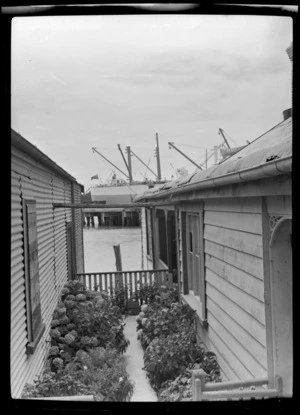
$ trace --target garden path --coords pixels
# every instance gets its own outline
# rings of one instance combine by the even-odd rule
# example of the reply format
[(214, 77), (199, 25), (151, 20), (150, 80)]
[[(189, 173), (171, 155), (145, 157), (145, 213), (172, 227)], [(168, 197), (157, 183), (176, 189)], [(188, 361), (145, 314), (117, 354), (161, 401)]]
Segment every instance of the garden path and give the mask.
[(124, 357), (126, 360), (126, 366), (127, 372), (130, 378), (134, 381), (135, 385), (135, 389), (130, 401), (133, 402), (145, 402), (156, 401), (158, 400), (157, 396), (155, 392), (150, 385), (148, 380), (146, 377), (146, 372), (142, 369), (144, 365), (143, 354), (143, 350), (140, 343), (137, 339), (137, 333), (136, 329), (137, 325), (136, 320), (136, 316), (128, 316), (125, 320), (126, 324), (124, 330), (125, 337), (130, 340), (130, 344), (127, 349)]

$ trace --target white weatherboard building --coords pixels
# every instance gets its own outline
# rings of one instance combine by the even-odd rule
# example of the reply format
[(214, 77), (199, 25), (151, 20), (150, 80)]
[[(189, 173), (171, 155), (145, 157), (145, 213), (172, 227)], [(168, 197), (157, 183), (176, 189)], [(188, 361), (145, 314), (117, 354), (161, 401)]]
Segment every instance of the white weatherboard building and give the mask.
[(220, 164), (146, 192), (137, 198), (136, 202), (151, 202), (155, 206), (143, 208), (142, 214), (144, 263), (146, 268), (167, 268), (171, 271), (176, 270), (182, 300), (197, 311), (199, 340), (210, 350), (216, 352), (224, 380), (245, 380), (268, 376), (271, 386), (277, 374), (283, 379), (283, 396), (291, 396), (293, 382), (292, 246), (292, 122), (291, 111), (286, 111), (284, 120), (240, 151)]
[[(143, 252), (145, 268), (152, 269), (167, 268), (177, 276), (181, 299), (197, 311), (197, 332), (199, 341), (209, 350), (215, 352), (221, 368), (223, 380), (246, 380), (268, 378), (268, 388), (274, 388), (276, 378), (280, 376), (283, 386), (283, 396), (288, 397), (293, 394), (293, 270), (292, 239), (292, 109), (284, 111), (284, 120), (245, 147), (219, 164), (148, 191), (136, 198), (135, 202), (150, 202), (154, 206), (142, 208)], [(289, 47), (289, 57), (293, 53)]]

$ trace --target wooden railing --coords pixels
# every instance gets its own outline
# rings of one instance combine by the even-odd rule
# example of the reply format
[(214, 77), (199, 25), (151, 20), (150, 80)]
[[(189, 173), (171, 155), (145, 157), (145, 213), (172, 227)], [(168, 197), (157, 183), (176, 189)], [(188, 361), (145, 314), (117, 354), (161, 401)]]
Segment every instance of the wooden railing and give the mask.
[[(268, 388), (269, 381), (267, 377), (265, 378), (255, 379), (244, 381), (233, 381), (214, 383), (213, 382), (205, 383), (205, 372), (201, 369), (192, 371), (192, 385), (193, 401), (204, 401), (227, 400), (257, 399), (261, 399), (281, 396), (282, 392), (282, 378), (276, 375), (275, 382), (275, 388)], [(262, 386), (268, 386), (265, 388)]]
[(161, 269), (159, 270), (145, 270), (105, 272), (81, 273), (76, 274), (76, 278), (80, 279), (84, 284), (87, 289), (105, 291), (111, 296), (117, 287), (126, 287), (127, 298), (134, 298), (138, 299), (138, 290), (144, 283), (151, 284), (155, 281), (159, 285), (164, 285), (168, 286), (173, 284), (172, 274), (165, 269)]

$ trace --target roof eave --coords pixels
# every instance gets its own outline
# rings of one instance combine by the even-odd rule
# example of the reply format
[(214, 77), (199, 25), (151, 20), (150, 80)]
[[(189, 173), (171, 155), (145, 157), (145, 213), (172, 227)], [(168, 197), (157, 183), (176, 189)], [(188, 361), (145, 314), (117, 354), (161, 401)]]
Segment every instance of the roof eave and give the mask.
[(136, 198), (134, 202), (140, 202), (143, 200), (163, 198), (169, 197), (171, 195), (175, 195), (190, 192), (196, 190), (207, 189), (219, 186), (240, 183), (248, 181), (257, 180), (284, 174), (289, 174), (292, 170), (292, 155), (278, 160), (271, 161), (264, 164), (239, 171), (216, 177), (203, 180), (199, 182), (184, 185), (179, 188), (169, 189), (165, 191), (158, 192), (152, 195), (142, 195)]
[(45, 154), (35, 146), (18, 133), (11, 128), (11, 145), (17, 148), (22, 151), (26, 152), (26, 154), (43, 164), (60, 175), (68, 179), (68, 180), (77, 184), (80, 186), (82, 192), (84, 192), (84, 187), (82, 184), (78, 183), (76, 179), (62, 168), (58, 165)]

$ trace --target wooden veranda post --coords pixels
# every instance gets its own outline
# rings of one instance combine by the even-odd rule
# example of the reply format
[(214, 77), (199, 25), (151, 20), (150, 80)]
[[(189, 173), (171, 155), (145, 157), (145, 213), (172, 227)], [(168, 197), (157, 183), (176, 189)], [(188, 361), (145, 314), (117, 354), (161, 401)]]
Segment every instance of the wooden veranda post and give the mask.
[[(115, 253), (116, 263), (116, 271), (122, 271), (122, 264), (121, 253), (120, 244), (116, 245), (114, 245), (113, 248)], [(121, 273), (117, 273), (116, 276), (115, 282), (116, 288), (120, 288), (119, 289), (123, 288), (123, 274)]]
[(116, 260), (116, 270), (118, 271), (122, 271), (122, 265), (121, 254), (120, 245), (118, 244), (113, 246), (115, 254)]

